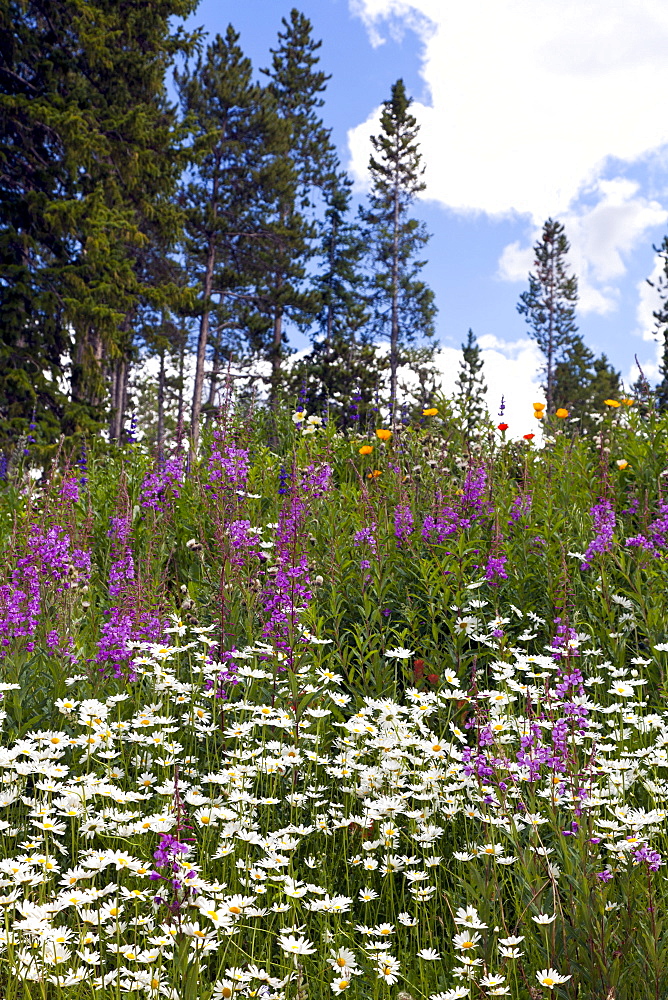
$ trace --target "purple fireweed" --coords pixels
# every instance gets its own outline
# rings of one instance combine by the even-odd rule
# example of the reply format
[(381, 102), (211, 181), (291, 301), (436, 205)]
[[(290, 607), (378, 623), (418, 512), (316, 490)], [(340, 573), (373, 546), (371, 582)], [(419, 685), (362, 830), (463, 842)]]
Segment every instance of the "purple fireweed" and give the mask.
[(581, 565), (582, 570), (590, 568), (594, 555), (598, 553), (604, 553), (610, 551), (613, 545), (613, 539), (616, 523), (615, 513), (610, 500), (603, 499), (591, 508), (590, 512), (594, 522), (595, 537), (589, 544), (585, 553)]
[(292, 667), (294, 660), (295, 628), (299, 614), (308, 603), (312, 595), (308, 558), (303, 552), (306, 520), (312, 514), (312, 503), (329, 489), (331, 484), (331, 468), (327, 463), (319, 465), (311, 465), (300, 475), (298, 491), (294, 490), (286, 498), (280, 511), (274, 553), (276, 572), (267, 585), (264, 592), (264, 609), (265, 621), (262, 636), (272, 641), (277, 648), (283, 652), (288, 666)]
[(179, 496), (179, 489), (183, 474), (183, 461), (181, 455), (168, 460), (147, 475), (141, 485), (139, 500), (139, 506), (163, 512), (170, 507), (173, 500)]
[(230, 560), (232, 565), (240, 567), (245, 565), (251, 556), (257, 556), (260, 550), (261, 534), (251, 526), (251, 522), (247, 519), (233, 520), (225, 525), (230, 544)]
[(394, 514), (394, 534), (399, 544), (413, 532), (414, 524), (414, 520), (411, 508), (409, 504), (399, 504), (396, 508)]
[(521, 519), (526, 517), (530, 514), (532, 506), (532, 496), (529, 494), (519, 494), (513, 499), (509, 515), (508, 524), (512, 525), (516, 523)]
[(474, 469), (470, 469), (466, 475), (460, 498), (455, 504), (442, 505), (442, 494), (436, 494), (436, 514), (427, 515), (423, 520), (422, 536), (426, 541), (441, 543), (449, 536), (469, 527), (480, 518), (490, 514), (493, 509), (490, 503), (482, 500), (487, 486), (487, 476), (485, 466)]
[(648, 552), (655, 558), (659, 558), (668, 546), (668, 503), (660, 503), (658, 510), (658, 517), (646, 527), (645, 534), (639, 534), (626, 539), (625, 546), (640, 548)]
[(134, 582), (135, 576), (134, 559), (128, 541), (132, 526), (131, 518), (122, 516), (110, 518), (111, 526), (107, 533), (108, 537), (112, 538), (112, 560), (109, 570), (109, 594), (113, 597), (117, 597), (122, 594), (127, 587)]
[(107, 622), (101, 625), (96, 660), (103, 675), (131, 681), (136, 680), (136, 674), (132, 667), (132, 658), (134, 651), (134, 644), (140, 642), (157, 642), (163, 638), (165, 623), (154, 613), (144, 613), (132, 608), (125, 610), (118, 607), (113, 607), (106, 612), (109, 617)]
[(658, 871), (663, 864), (662, 858), (659, 852), (650, 849), (648, 845), (642, 845), (633, 852), (633, 857), (636, 863), (645, 863), (649, 871), (654, 872)]
[(493, 584), (498, 584), (499, 579), (507, 579), (508, 576), (505, 570), (505, 565), (507, 561), (507, 555), (500, 553), (489, 555), (485, 568), (485, 576), (487, 581)]
[(172, 913), (177, 913), (188, 901), (193, 893), (186, 880), (194, 877), (195, 872), (182, 863), (191, 851), (189, 846), (179, 841), (177, 837), (167, 833), (162, 833), (158, 847), (153, 853), (153, 857), (156, 863), (155, 869), (149, 873), (150, 880), (156, 882), (160, 881), (164, 884), (166, 895), (154, 897), (154, 902), (159, 905), (166, 904)]
[(73, 503), (79, 501), (79, 483), (76, 477), (70, 477), (62, 482), (60, 491), (61, 499), (66, 503)]
[(242, 491), (246, 489), (249, 471), (249, 453), (247, 449), (238, 448), (234, 444), (226, 442), (222, 431), (214, 431), (214, 443), (208, 463), (209, 475), (209, 481), (204, 484), (206, 489), (216, 491), (220, 488), (228, 498), (238, 490)]

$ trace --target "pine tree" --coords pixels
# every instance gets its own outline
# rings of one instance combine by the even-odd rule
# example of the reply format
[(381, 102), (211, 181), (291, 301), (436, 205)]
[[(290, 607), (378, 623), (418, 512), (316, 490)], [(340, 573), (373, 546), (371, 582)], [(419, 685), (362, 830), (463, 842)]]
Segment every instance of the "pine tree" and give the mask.
[(611, 366), (605, 354), (597, 358), (591, 350), (587, 347), (579, 334), (573, 334), (564, 350), (562, 359), (555, 365), (554, 388), (554, 408), (562, 407), (568, 410), (572, 418), (579, 420), (580, 431), (591, 434), (596, 428), (596, 421), (591, 416), (601, 412), (603, 401), (607, 398), (616, 397), (620, 387), (620, 375)]
[(581, 336), (577, 334), (572, 336), (563, 351), (562, 358), (554, 367), (553, 401), (555, 407), (568, 409), (572, 417), (581, 417), (589, 402), (594, 354), (585, 344)]
[(197, 275), (199, 290), (199, 328), (190, 430), (192, 445), (195, 450), (199, 436), (206, 358), (212, 316), (214, 320), (214, 350), (216, 367), (240, 352), (240, 311), (234, 307), (247, 279), (240, 263), (247, 251), (243, 244), (254, 237), (253, 206), (257, 198), (255, 173), (266, 134), (264, 126), (261, 88), (252, 81), (252, 65), (239, 46), (239, 35), (230, 24), (224, 37), (217, 35), (193, 68), (175, 76), (184, 114), (194, 130), (193, 162), (195, 178), (184, 188), (182, 201), (186, 209), (186, 252), (189, 268)]
[(368, 330), (369, 310), (365, 292), (366, 278), (361, 267), (366, 248), (358, 223), (350, 217), (351, 182), (345, 173), (339, 172), (325, 192), (326, 208), (323, 221), (320, 225), (322, 271), (313, 278), (313, 286), (319, 296), (320, 307), (312, 334), (313, 349), (291, 368), (287, 388), (294, 395), (301, 392), (308, 400), (309, 408), (335, 415), (339, 427), (346, 428), (364, 422), (376, 388), (382, 380), (386, 367), (385, 360), (372, 342)]
[(590, 388), (590, 394), (591, 406), (600, 412), (601, 407), (605, 399), (615, 398), (621, 393), (621, 373), (614, 369), (604, 352), (599, 358), (595, 358), (593, 364), (593, 376)]
[(655, 404), (660, 411), (668, 410), (668, 236), (665, 236), (660, 247), (652, 247), (663, 261), (663, 271), (656, 283), (647, 278), (649, 286), (656, 287), (662, 304), (653, 314), (655, 322), (655, 337), (663, 341), (659, 371), (661, 379), (655, 390)]
[(485, 419), (487, 411), (484, 399), (487, 389), (483, 373), (484, 364), (479, 346), (473, 331), (469, 329), (466, 343), (461, 346), (462, 354), (458, 376), (456, 383), (458, 390), (455, 397), (457, 402), (460, 416), (463, 422), (467, 438), (473, 438)]
[(326, 205), (324, 220), (320, 225), (321, 242), (320, 255), (323, 265), (322, 271), (314, 278), (314, 286), (320, 296), (320, 308), (317, 316), (315, 342), (329, 350), (349, 337), (353, 340), (367, 324), (369, 315), (365, 292), (365, 277), (362, 271), (362, 263), (365, 251), (364, 239), (357, 222), (350, 218), (351, 189), (352, 183), (345, 173), (339, 172), (333, 178), (325, 193)]
[(433, 292), (417, 277), (425, 262), (415, 258), (429, 239), (424, 223), (409, 217), (409, 209), (415, 197), (425, 186), (422, 177), (421, 155), (416, 141), (419, 129), (415, 118), (409, 111), (411, 99), (407, 96), (403, 80), (399, 79), (392, 87), (390, 99), (384, 102), (380, 120), (381, 134), (370, 137), (374, 152), (370, 159), (371, 189), (368, 208), (362, 212), (374, 275), (372, 283), (373, 324), (376, 334), (389, 338), (390, 392), (389, 402), (392, 422), (396, 421), (397, 393), (397, 376), (399, 367), (406, 358), (406, 346), (421, 337), (431, 338), (434, 333), (435, 306)]
[[(137, 270), (137, 250), (148, 242), (144, 227), (151, 222), (165, 234), (177, 227), (177, 217), (170, 200), (179, 171), (178, 146), (181, 138), (165, 96), (164, 72), (176, 53), (187, 50), (192, 41), (171, 26), (170, 19), (191, 13), (196, 0), (169, 0), (152, 6), (136, 0), (114, 5), (102, 0), (2, 0), (0, 7), (0, 159), (4, 164), (0, 186), (0, 262), (4, 275), (0, 290), (0, 383), (9, 372), (18, 391), (0, 392), (1, 415), (11, 415), (15, 432), (36, 409), (50, 428), (47, 438), (58, 431), (73, 432), (83, 426), (98, 427), (106, 403), (108, 359), (119, 354), (145, 292)], [(58, 387), (59, 380), (70, 375), (72, 401)], [(71, 372), (64, 370), (63, 359), (71, 356)]]
[(562, 224), (549, 218), (544, 225), (541, 238), (534, 247), (535, 258), (534, 263), (535, 273), (529, 273), (529, 289), (521, 295), (517, 308), (519, 313), (524, 316), (530, 329), (530, 334), (536, 341), (545, 358), (544, 368), (546, 401), (548, 414), (554, 411), (555, 370), (577, 329), (575, 322), (575, 307), (578, 296), (576, 276), (566, 274), (566, 259), (570, 246)]
[(305, 16), (293, 8), (288, 19), (283, 19), (277, 48), (272, 50), (272, 68), (262, 71), (268, 78), (267, 91), (283, 133), (277, 131), (273, 156), (266, 165), (262, 181), (263, 193), (259, 202), (266, 239), (258, 245), (256, 282), (256, 342), (271, 365), (270, 400), (273, 409), (277, 401), (286, 340), (285, 322), (290, 321), (305, 333), (317, 315), (320, 303), (318, 294), (308, 285), (308, 268), (317, 248), (317, 228), (312, 220), (322, 191), (336, 171), (337, 159), (330, 135), (319, 115), (328, 76), (317, 67), (321, 42), (312, 39), (312, 25)]

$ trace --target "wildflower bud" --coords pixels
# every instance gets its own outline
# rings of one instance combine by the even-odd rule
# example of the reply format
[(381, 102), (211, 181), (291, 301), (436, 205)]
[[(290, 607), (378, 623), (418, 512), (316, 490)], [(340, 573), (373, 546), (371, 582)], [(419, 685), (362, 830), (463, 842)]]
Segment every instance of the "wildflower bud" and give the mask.
[(182, 601), (182, 605), (181, 606), (183, 610), (187, 610), (193, 607), (194, 607), (194, 602), (191, 598), (186, 598), (186, 599)]
[(186, 547), (192, 550), (197, 552), (202, 551), (203, 546), (196, 539), (192, 538), (186, 542)]
[(321, 575), (317, 575), (315, 578), (315, 584), (317, 585), (321, 585), (324, 583), (324, 579)]
[(311, 544), (316, 544), (317, 540), (315, 536), (311, 533), (309, 533), (308, 539)]
[(432, 469), (434, 469), (437, 467), (438, 463), (436, 460), (432, 459), (427, 462), (428, 466)]
[(180, 589), (181, 593), (187, 593), (187, 585), (183, 584), (181, 586), (180, 584)]
[(268, 575), (275, 576), (278, 572), (278, 567), (274, 566), (270, 566), (267, 570)]
[(90, 602), (88, 601), (83, 601), (82, 603), (82, 607), (86, 609), (90, 607)]

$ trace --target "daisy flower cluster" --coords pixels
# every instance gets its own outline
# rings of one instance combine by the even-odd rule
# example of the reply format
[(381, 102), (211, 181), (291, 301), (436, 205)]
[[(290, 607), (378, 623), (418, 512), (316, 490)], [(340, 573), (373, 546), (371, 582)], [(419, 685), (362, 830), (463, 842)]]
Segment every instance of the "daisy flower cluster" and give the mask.
[[(59, 699), (62, 728), (30, 730), (1, 751), (4, 855), (0, 865), (4, 927), (0, 937), (6, 966), (23, 981), (67, 987), (86, 981), (96, 989), (177, 998), (181, 971), (194, 968), (213, 996), (286, 996), (304, 970), (335, 994), (366, 995), (370, 984), (441, 984), (438, 999), (467, 995), (473, 984), (490, 996), (510, 995), (527, 978), (523, 966), (527, 938), (548, 962), (537, 981), (550, 990), (570, 979), (557, 970), (549, 927), (567, 924), (568, 870), (575, 841), (604, 903), (610, 883), (636, 869), (654, 873), (664, 865), (656, 840), (665, 825), (668, 718), (643, 711), (641, 664), (625, 672), (614, 667), (577, 633), (537, 655), (524, 652), (546, 623), (517, 609), (484, 620), (485, 601), (470, 601), (453, 622), (477, 620), (468, 642), (499, 643), (493, 634), (516, 623), (516, 638), (473, 685), (448, 670), (438, 692), (408, 688), (403, 699), (350, 696), (339, 673), (322, 666), (315, 636), (292, 671), (284, 669), (279, 652), (266, 643), (233, 651), (235, 684), (224, 701), (216, 698), (218, 676), (231, 667), (210, 657), (212, 628), (188, 627), (174, 617), (174, 646), (136, 642), (133, 665), (144, 700), (139, 706), (129, 692)], [(475, 901), (476, 887), (486, 887), (485, 913)], [(84, 676), (69, 678), (72, 692), (84, 686)], [(496, 906), (502, 886), (508, 901)], [(468, 898), (454, 906), (453, 892)]]

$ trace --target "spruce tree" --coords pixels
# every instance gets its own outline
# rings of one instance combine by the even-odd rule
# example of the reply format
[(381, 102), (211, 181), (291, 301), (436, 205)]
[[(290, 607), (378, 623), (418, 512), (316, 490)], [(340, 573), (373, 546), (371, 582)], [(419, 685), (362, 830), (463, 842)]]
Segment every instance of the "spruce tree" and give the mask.
[(239, 310), (235, 308), (247, 279), (242, 262), (249, 250), (243, 245), (255, 236), (252, 217), (257, 196), (255, 177), (262, 146), (266, 139), (263, 115), (261, 88), (252, 81), (252, 66), (239, 45), (239, 35), (230, 24), (224, 37), (217, 35), (193, 67), (175, 75), (182, 107), (194, 133), (192, 180), (184, 188), (182, 198), (186, 211), (186, 255), (189, 268), (197, 278), (199, 325), (190, 430), (192, 445), (196, 449), (199, 435), (207, 349), (209, 343), (211, 319), (214, 319), (214, 359), (217, 367), (240, 352)]
[(483, 373), (484, 364), (479, 346), (473, 331), (469, 329), (466, 343), (461, 346), (462, 354), (458, 376), (456, 383), (458, 390), (455, 396), (467, 438), (473, 438), (484, 421), (487, 411), (484, 396), (488, 392)]
[(288, 19), (283, 19), (277, 48), (272, 50), (271, 68), (262, 71), (268, 78), (267, 89), (278, 123), (273, 154), (265, 164), (258, 207), (262, 214), (260, 228), (266, 237), (257, 243), (255, 290), (255, 317), (256, 343), (271, 364), (270, 397), (272, 408), (276, 405), (287, 338), (285, 327), (286, 320), (306, 332), (317, 315), (320, 303), (318, 293), (309, 286), (308, 269), (317, 248), (317, 228), (313, 219), (322, 197), (321, 193), (336, 171), (337, 159), (330, 135), (319, 115), (328, 76), (318, 68), (320, 42), (313, 39), (311, 22), (293, 7)]
[(385, 360), (372, 342), (368, 330), (369, 312), (365, 291), (366, 279), (362, 266), (365, 250), (365, 243), (357, 221), (350, 216), (351, 180), (340, 171), (325, 192), (326, 209), (320, 227), (320, 249), (321, 271), (313, 278), (313, 285), (319, 297), (320, 308), (312, 332), (312, 350), (291, 368), (287, 388), (294, 395), (299, 392), (307, 397), (309, 407), (335, 416), (339, 427), (343, 428), (364, 422), (376, 388), (382, 380), (386, 367)]
[(417, 138), (419, 129), (415, 118), (409, 111), (411, 101), (406, 92), (403, 80), (399, 79), (392, 87), (390, 98), (384, 102), (380, 121), (381, 133), (370, 138), (374, 151), (370, 159), (371, 188), (368, 208), (361, 213), (374, 274), (371, 285), (374, 333), (389, 338), (390, 396), (389, 401), (392, 423), (396, 421), (398, 367), (407, 359), (406, 346), (418, 338), (434, 336), (435, 307), (433, 293), (418, 276), (425, 262), (416, 258), (429, 239), (424, 224), (408, 216), (413, 199), (425, 186)]
[(562, 224), (550, 218), (545, 222), (541, 238), (534, 247), (534, 273), (529, 273), (529, 290), (521, 294), (517, 309), (520, 314), (524, 315), (530, 331), (530, 335), (537, 343), (544, 356), (545, 389), (548, 414), (554, 412), (555, 370), (577, 329), (575, 321), (575, 308), (578, 296), (576, 276), (566, 274), (567, 263), (566, 258), (570, 247)]
[(585, 344), (581, 336), (577, 334), (572, 336), (563, 351), (561, 360), (557, 362), (554, 368), (553, 402), (556, 409), (562, 407), (568, 410), (573, 418), (581, 418), (590, 402), (590, 391), (593, 375), (594, 354)]
[(587, 347), (579, 334), (575, 334), (570, 339), (561, 359), (555, 366), (554, 391), (554, 408), (562, 407), (568, 410), (572, 418), (579, 420), (580, 431), (591, 434), (596, 428), (596, 414), (601, 413), (603, 402), (606, 398), (615, 398), (620, 390), (620, 375), (610, 364), (604, 353), (597, 359), (591, 350)]
[[(138, 0), (113, 5), (103, 0), (3, 0), (0, 11), (0, 159), (4, 163), (0, 184), (0, 263), (4, 269), (0, 292), (0, 383), (12, 371), (18, 391), (0, 392), (1, 416), (11, 415), (16, 431), (35, 409), (50, 420), (52, 440), (57, 429), (72, 432), (83, 426), (98, 426), (106, 403), (108, 362), (131, 336), (132, 319), (146, 292), (137, 270), (137, 252), (148, 240), (144, 227), (151, 222), (166, 235), (179, 227), (171, 199), (179, 170), (178, 147), (181, 139), (163, 89), (165, 70), (177, 52), (187, 50), (192, 40), (173, 28), (170, 19), (191, 13), (196, 0), (170, 0), (150, 6)], [(69, 375), (72, 400), (56, 386)], [(71, 371), (64, 370), (63, 359), (70, 355)]]
[(655, 404), (660, 411), (668, 410), (668, 235), (659, 247), (652, 247), (663, 261), (663, 270), (656, 283), (647, 278), (648, 284), (657, 289), (662, 305), (652, 314), (655, 321), (655, 336), (662, 341), (661, 361), (658, 368), (662, 379), (655, 388)]

